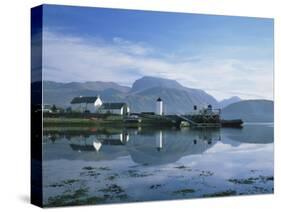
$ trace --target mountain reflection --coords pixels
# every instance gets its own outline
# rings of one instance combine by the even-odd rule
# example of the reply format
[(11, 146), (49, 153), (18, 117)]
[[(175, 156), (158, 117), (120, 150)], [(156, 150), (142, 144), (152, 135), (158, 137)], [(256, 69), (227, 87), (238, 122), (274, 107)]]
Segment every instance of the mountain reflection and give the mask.
[(241, 129), (229, 128), (223, 129), (223, 136), (227, 137), (227, 139), (222, 139), (225, 140), (230, 140), (242, 143), (254, 143), (259, 144), (272, 143), (273, 141), (274, 129), (273, 124), (247, 124), (242, 128)]
[(222, 129), (216, 128), (188, 129), (175, 130), (159, 129), (142, 129), (104, 130), (100, 131), (96, 130), (86, 130), (80, 131), (62, 130), (44, 131), (44, 160), (53, 160), (60, 159), (93, 161), (110, 160), (114, 160), (119, 157), (126, 156), (130, 156), (133, 161), (138, 164), (153, 165), (167, 164), (175, 162), (183, 157), (191, 155), (200, 154), (211, 148), (218, 142), (229, 144), (236, 147), (242, 143), (268, 143), (273, 142), (273, 126), (266, 126), (248, 125), (241, 129)]

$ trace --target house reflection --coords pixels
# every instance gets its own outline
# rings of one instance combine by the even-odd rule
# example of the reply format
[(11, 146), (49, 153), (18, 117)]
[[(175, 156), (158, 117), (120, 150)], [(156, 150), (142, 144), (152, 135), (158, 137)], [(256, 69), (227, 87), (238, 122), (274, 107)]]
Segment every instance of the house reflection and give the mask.
[(97, 152), (99, 151), (102, 145), (103, 144), (99, 141), (94, 141), (93, 144), (94, 147)]
[(105, 145), (125, 145), (129, 140), (129, 134), (127, 132), (123, 132), (119, 134), (107, 135), (101, 135), (97, 136), (97, 139)]
[(129, 140), (129, 135), (127, 132), (123, 132), (119, 134), (112, 134), (108, 135), (104, 134), (100, 135), (94, 135), (87, 137), (81, 137), (81, 136), (77, 138), (74, 137), (70, 139), (70, 146), (73, 150), (81, 152), (82, 151), (94, 151), (99, 152), (103, 145), (113, 145), (111, 146), (120, 145), (125, 145)]
[(105, 129), (101, 131), (63, 131), (45, 132), (43, 139), (44, 145), (43, 152), (44, 160), (66, 159), (71, 160), (102, 161), (100, 160), (114, 160), (119, 157), (130, 157), (132, 161), (138, 164), (158, 165), (172, 163), (177, 161), (183, 157), (191, 155), (202, 154), (207, 150), (211, 148), (218, 142), (234, 145), (239, 145), (244, 142), (259, 143), (272, 142), (273, 136), (273, 127), (255, 126), (250, 125), (238, 130), (234, 129), (193, 129), (187, 128), (178, 130), (168, 129), (155, 130), (151, 128), (138, 130), (132, 129)]
[(203, 153), (214, 145), (220, 140), (220, 130), (216, 129), (200, 129), (196, 130), (192, 129), (180, 130), (163, 130), (143, 129), (139, 132), (132, 130), (125, 130), (111, 134), (102, 132), (91, 132), (91, 134), (75, 133), (70, 136), (66, 134), (60, 135), (60, 138), (54, 144), (51, 142), (47, 142), (44, 148), (45, 153), (44, 156), (44, 160), (51, 160), (55, 158), (63, 158), (71, 160), (85, 160), (89, 161), (110, 160), (114, 160), (119, 157), (124, 156), (129, 156), (135, 163), (140, 164), (156, 165), (172, 163), (185, 156)]

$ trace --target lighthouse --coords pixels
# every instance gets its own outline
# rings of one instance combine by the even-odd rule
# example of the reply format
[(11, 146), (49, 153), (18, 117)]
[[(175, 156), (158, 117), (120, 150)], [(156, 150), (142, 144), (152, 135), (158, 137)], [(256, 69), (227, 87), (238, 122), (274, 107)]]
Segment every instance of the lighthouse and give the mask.
[(160, 97), (159, 97), (156, 102), (156, 114), (159, 115), (163, 115), (163, 102)]

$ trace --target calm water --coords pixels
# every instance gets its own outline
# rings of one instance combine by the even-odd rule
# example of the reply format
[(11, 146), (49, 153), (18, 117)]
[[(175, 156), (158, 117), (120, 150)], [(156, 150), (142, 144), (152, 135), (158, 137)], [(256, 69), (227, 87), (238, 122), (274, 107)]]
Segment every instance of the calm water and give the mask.
[(53, 206), (87, 204), (95, 204), (159, 200), (235, 195), (273, 193), (273, 186), (274, 182), (273, 173), (274, 162), (273, 124), (246, 124), (243, 129), (203, 129), (199, 130), (183, 129), (179, 130), (165, 129), (112, 129), (50, 128), (44, 130), (43, 159), (43, 198), (45, 206)]

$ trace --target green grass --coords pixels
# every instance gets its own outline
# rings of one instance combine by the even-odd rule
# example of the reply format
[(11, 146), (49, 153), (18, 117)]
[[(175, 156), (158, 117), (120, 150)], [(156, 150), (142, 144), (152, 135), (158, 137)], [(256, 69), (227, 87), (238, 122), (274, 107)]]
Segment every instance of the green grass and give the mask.
[(90, 119), (80, 118), (44, 118), (43, 121), (44, 124), (93, 124), (97, 123), (97, 122)]
[(142, 122), (140, 123), (125, 123), (123, 120), (123, 116), (118, 116), (114, 115), (116, 116), (109, 116), (102, 118), (96, 119), (98, 118), (92, 119), (88, 117), (77, 117), (73, 118), (69, 117), (44, 117), (43, 120), (44, 128), (59, 126), (66, 127), (72, 127), (79, 126), (83, 127), (88, 126), (113, 126), (128, 127), (149, 126), (153, 125), (154, 126), (172, 126), (173, 124), (172, 122), (166, 119), (162, 118), (153, 118), (155, 119), (147, 118), (142, 118)]

